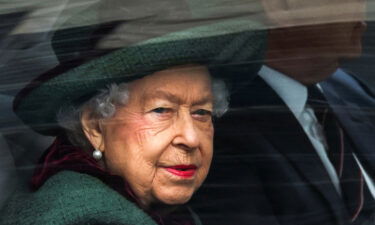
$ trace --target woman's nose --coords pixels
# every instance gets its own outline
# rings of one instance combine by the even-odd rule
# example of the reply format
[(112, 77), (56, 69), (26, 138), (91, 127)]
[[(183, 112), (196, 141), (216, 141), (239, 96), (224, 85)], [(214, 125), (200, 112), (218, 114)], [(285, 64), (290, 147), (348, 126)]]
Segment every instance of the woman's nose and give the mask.
[(199, 145), (199, 137), (197, 132), (197, 128), (195, 127), (193, 119), (190, 114), (183, 116), (178, 119), (175, 133), (175, 136), (173, 140), (173, 144), (176, 146), (185, 150), (192, 150), (196, 149)]

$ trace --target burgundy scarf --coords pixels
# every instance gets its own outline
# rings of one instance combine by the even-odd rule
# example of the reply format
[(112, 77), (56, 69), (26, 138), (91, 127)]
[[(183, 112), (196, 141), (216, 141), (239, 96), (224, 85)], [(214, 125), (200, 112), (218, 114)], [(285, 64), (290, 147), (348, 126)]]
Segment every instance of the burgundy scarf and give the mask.
[[(101, 168), (98, 164), (96, 160), (87, 153), (81, 149), (72, 145), (69, 141), (66, 136), (58, 136), (49, 148), (44, 153), (38, 163), (31, 181), (31, 188), (35, 191), (39, 189), (50, 177), (63, 170), (69, 170), (90, 175), (96, 177), (129, 200), (133, 202), (139, 206), (139, 200), (131, 189), (128, 183), (119, 176), (110, 174)], [(171, 215), (166, 218), (161, 216), (157, 213), (153, 212), (147, 212), (159, 225), (193, 225), (193, 223), (189, 212), (185, 208), (182, 212), (175, 215)]]

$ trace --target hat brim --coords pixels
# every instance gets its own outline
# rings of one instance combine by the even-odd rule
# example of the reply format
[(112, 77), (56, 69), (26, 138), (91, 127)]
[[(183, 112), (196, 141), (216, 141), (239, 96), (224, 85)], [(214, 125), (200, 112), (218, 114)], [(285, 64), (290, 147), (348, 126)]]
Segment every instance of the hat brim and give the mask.
[[(128, 82), (154, 72), (162, 70), (172, 66), (195, 63), (210, 66), (219, 66), (245, 63), (249, 65), (248, 74), (256, 73), (259, 68), (263, 54), (265, 35), (263, 30), (253, 30), (260, 27), (248, 20), (234, 20), (203, 26), (197, 27), (144, 41), (135, 45), (125, 47), (85, 63), (65, 72), (54, 74), (46, 80), (34, 82), (32, 86), (19, 93), (14, 104), (14, 110), (21, 119), (34, 130), (45, 135), (55, 135), (61, 131), (56, 120), (56, 115), (61, 108), (82, 103), (101, 89), (112, 83)], [(236, 76), (236, 74), (228, 74), (228, 76)]]

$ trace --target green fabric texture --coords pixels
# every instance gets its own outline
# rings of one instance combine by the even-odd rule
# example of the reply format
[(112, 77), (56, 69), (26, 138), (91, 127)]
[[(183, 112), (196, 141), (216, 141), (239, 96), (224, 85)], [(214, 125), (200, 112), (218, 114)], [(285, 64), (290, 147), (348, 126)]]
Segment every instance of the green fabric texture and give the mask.
[(146, 225), (157, 225), (150, 217), (133, 203), (129, 201), (95, 177), (71, 171), (62, 171), (52, 177), (37, 191), (33, 193), (29, 193), (22, 191), (16, 192), (10, 199), (0, 215), (0, 224), (5, 225), (30, 225), (34, 224), (41, 225), (96, 224)]
[[(47, 135), (57, 135), (50, 131), (57, 128), (56, 115), (60, 108), (80, 104), (99, 89), (106, 87), (108, 84), (126, 82), (136, 79), (148, 74), (174, 66), (193, 63), (206, 65), (210, 67), (240, 64), (248, 64), (248, 75), (255, 74), (260, 67), (265, 41), (265, 31), (255, 30), (260, 26), (247, 19), (234, 19), (223, 22), (200, 26), (154, 38), (120, 49), (98, 58), (52, 78), (39, 84), (19, 100), (14, 108), (15, 112), (25, 123), (38, 132)], [(236, 76), (236, 74), (228, 74), (228, 76)]]

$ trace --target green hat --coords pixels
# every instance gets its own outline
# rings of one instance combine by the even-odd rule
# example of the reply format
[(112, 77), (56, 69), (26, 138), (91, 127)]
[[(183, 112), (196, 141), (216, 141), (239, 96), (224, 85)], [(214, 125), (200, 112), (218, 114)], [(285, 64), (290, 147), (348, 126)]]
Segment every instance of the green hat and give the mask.
[[(62, 107), (81, 104), (95, 94), (99, 90), (114, 82), (116, 83), (127, 82), (166, 68), (177, 65), (196, 63), (206, 65), (210, 68), (231, 67), (238, 65), (246, 65), (246, 73), (249, 77), (258, 72), (263, 55), (265, 35), (261, 30), (261, 26), (246, 18), (224, 19), (218, 22), (209, 22), (188, 27), (184, 24), (183, 29), (176, 25), (173, 31), (169, 30), (164, 34), (138, 41), (130, 42), (113, 47), (103, 44), (103, 40), (116, 30), (121, 30), (121, 37), (126, 37), (126, 30), (116, 29), (122, 25), (128, 26), (128, 21), (117, 21), (58, 30), (55, 34), (52, 43), (55, 53), (60, 61), (59, 65), (43, 74), (33, 81), (18, 94), (14, 102), (14, 111), (24, 122), (37, 132), (47, 135), (55, 135), (62, 131), (56, 121), (56, 115)], [(220, 76), (230, 78), (240, 74), (220, 74)], [(96, 46), (107, 46), (104, 51)]]

